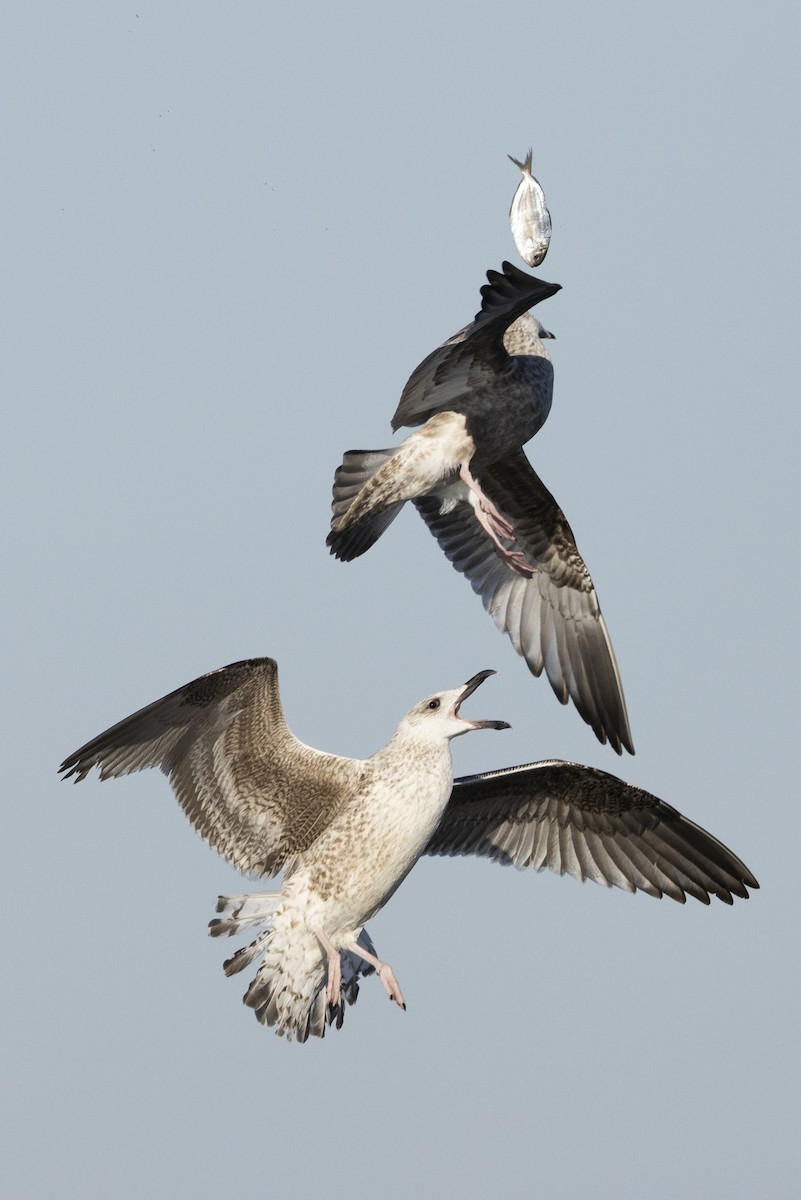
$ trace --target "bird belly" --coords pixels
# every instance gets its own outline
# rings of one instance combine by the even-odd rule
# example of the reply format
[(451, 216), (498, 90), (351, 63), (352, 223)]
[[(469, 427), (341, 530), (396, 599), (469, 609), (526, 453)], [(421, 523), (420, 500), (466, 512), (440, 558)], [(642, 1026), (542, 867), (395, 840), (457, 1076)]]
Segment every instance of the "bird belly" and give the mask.
[(321, 837), (309, 853), (303, 868), (290, 881), (290, 888), (301, 875), (308, 888), (309, 898), (306, 903), (309, 921), (320, 919), (326, 934), (335, 945), (348, 938), (384, 906), (423, 852), (440, 820), (452, 787), (452, 769), (448, 752), (446, 763), (432, 763), (428, 772), (415, 771), (413, 782), (404, 763), (397, 779), (391, 781), (384, 777), (368, 796), (342, 814)]
[(403, 499), (409, 499), (429, 493), (458, 472), (462, 464), (470, 461), (475, 451), (475, 444), (468, 431), (466, 416), (457, 412), (443, 412), (435, 415), (419, 430), (404, 440), (399, 451), (398, 460), (402, 463), (405, 480)]

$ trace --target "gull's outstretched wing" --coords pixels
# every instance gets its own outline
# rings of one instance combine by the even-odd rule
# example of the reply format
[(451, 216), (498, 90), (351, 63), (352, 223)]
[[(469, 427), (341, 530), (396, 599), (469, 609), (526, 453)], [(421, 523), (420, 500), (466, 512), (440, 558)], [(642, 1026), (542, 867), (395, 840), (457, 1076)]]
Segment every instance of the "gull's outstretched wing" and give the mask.
[(74, 775), (79, 782), (97, 765), (101, 780), (157, 766), (167, 774), (181, 806), (197, 832), (242, 874), (272, 875), (311, 844), (357, 786), (364, 764), (311, 749), (296, 739), (286, 725), (281, 707), (276, 663), (267, 657), (235, 663), (200, 677), (123, 720), (69, 756), (60, 768), (66, 778)]
[[(492, 270), (487, 272), (489, 283), (481, 286), (482, 307), (472, 323), (455, 334), (425, 358), (413, 372), (405, 386), (392, 421), (392, 429), (421, 424), (438, 412), (450, 409), (489, 386), (497, 387), (504, 371), (514, 374), (521, 369), (504, 347), (504, 333), (513, 322), (530, 308), (560, 290), (562, 285), (549, 283), (527, 274), (508, 262), (503, 262), (501, 273)], [(542, 359), (543, 388), (552, 386), (552, 368), (547, 359)]]
[(443, 817), (425, 853), (443, 855), (476, 854), (521, 868), (547, 869), (633, 892), (638, 889), (656, 897), (666, 896), (683, 903), (687, 894), (708, 905), (712, 894), (729, 905), (735, 896), (748, 899), (748, 890), (760, 886), (745, 864), (715, 837), (654, 796), (600, 770), (564, 761), (544, 761), (457, 779)]
[(614, 750), (634, 752), (621, 682), (615, 657), (590, 574), (578, 550), (570, 526), (558, 505), (521, 451), (477, 473), (482, 490), (514, 528), (513, 550), (521, 552), (534, 574), (523, 578), (498, 556), (495, 545), (476, 518), (467, 488), (459, 482), (446, 492), (413, 501), (452, 564), (468, 578), (501, 632), (508, 634), (514, 646), (536, 676), (544, 670), (560, 703), (570, 699), (602, 743), (608, 741)]

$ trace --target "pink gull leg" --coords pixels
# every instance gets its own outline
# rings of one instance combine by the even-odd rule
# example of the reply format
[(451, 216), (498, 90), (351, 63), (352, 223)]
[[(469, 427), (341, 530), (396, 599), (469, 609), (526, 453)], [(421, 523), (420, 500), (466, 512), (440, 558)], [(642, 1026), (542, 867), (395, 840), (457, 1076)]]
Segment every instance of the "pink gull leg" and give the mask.
[(383, 962), (363, 948), (354, 938), (344, 947), (374, 967), (381, 981), (391, 1000), (394, 1000), (405, 1012), (406, 1004), (392, 968), (389, 964)]
[(314, 933), (321, 946), (327, 955), (327, 1000), (329, 1004), (335, 1007), (340, 1004), (341, 994), (341, 961), (340, 952), (336, 950), (331, 942), (323, 932), (315, 930)]
[(517, 574), (528, 579), (534, 574), (534, 570), (520, 551), (512, 551), (503, 546), (500, 539), (513, 540), (515, 535), (513, 527), (499, 512), (494, 504), (484, 493), (472, 475), (467, 464), (463, 464), (459, 476), (472, 493), (474, 510), (477, 519), (493, 542), (498, 556)]

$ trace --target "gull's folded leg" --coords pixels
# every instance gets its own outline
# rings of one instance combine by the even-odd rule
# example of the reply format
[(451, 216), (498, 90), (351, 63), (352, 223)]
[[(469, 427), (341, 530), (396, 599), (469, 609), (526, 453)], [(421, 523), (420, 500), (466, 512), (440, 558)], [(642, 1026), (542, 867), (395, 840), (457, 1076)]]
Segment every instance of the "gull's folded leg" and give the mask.
[(534, 569), (527, 561), (522, 552), (509, 549), (502, 544), (501, 539), (513, 540), (515, 536), (514, 528), (502, 515), (491, 500), (487, 497), (471, 473), (467, 464), (463, 464), (460, 471), (460, 477), (471, 492), (471, 501), (477, 519), (493, 542), (497, 554), (515, 573), (525, 578), (530, 578), (534, 573)]
[(373, 966), (390, 998), (396, 1002), (402, 1009), (406, 1010), (406, 1004), (393, 970), (389, 964), (382, 961), (368, 951), (353, 938), (344, 946), (348, 951), (358, 956)]
[(341, 984), (342, 977), (340, 952), (336, 950), (332, 943), (325, 934), (318, 930), (313, 930), (314, 934), (327, 956), (327, 1000), (329, 1004), (336, 1007), (340, 1004)]

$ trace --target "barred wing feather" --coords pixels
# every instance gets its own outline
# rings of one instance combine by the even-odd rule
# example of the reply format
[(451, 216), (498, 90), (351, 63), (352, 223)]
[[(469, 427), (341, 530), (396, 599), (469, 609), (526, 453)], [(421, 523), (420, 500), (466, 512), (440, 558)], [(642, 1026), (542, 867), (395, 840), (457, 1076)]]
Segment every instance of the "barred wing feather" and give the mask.
[(95, 765), (103, 779), (158, 766), (168, 775), (179, 802), (196, 831), (236, 869), (247, 875), (271, 875), (308, 847), (333, 816), (360, 777), (361, 763), (311, 749), (296, 739), (285, 723), (279, 695), (276, 663), (270, 658), (261, 658), (234, 663), (199, 678), (123, 720), (69, 756), (59, 770), (80, 782)]

